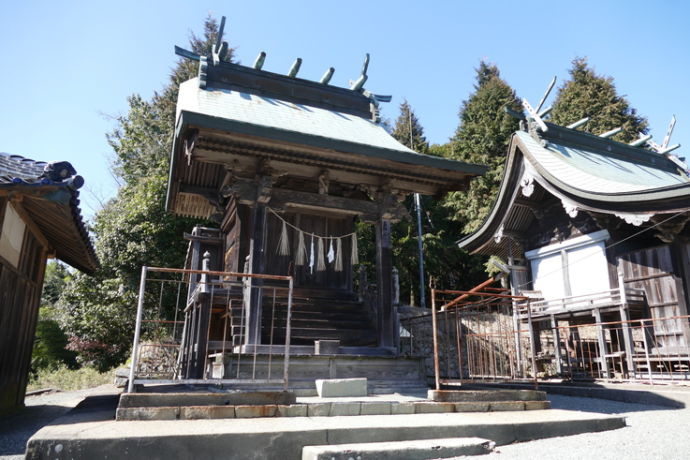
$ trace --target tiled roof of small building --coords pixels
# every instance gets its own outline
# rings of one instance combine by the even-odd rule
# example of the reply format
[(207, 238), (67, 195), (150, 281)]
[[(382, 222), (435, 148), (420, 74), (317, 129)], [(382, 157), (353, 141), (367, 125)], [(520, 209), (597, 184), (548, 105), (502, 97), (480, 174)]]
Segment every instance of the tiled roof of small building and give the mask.
[[(83, 220), (79, 206), (80, 202), (78, 189), (84, 184), (84, 179), (80, 176), (69, 162), (51, 162), (37, 161), (18, 155), (0, 152), (0, 190), (12, 191), (18, 194), (27, 194), (22, 204), (37, 226), (56, 252), (56, 256), (74, 267), (86, 272), (93, 272), (99, 265), (92, 242)], [(33, 193), (38, 189), (42, 189), (47, 193), (39, 194)], [(70, 234), (70, 241), (65, 241), (65, 234)]]
[(46, 162), (36, 161), (17, 155), (12, 155), (8, 153), (0, 152), (0, 183), (4, 184), (9, 183), (13, 183), (17, 181), (34, 181), (39, 180), (43, 175), (44, 168), (47, 164)]

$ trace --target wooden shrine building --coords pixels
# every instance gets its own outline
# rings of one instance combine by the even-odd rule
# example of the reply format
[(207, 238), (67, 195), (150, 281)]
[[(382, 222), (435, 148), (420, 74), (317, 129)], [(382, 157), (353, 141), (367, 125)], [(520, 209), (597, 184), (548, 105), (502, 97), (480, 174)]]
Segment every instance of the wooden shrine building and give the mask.
[[(460, 246), (475, 253), (498, 256), (509, 264), (513, 293), (532, 296), (531, 313), (539, 353), (544, 360), (552, 362), (557, 374), (578, 376), (573, 362), (580, 361), (580, 371), (592, 376), (610, 378), (615, 374), (630, 378), (642, 378), (654, 374), (687, 373), (690, 362), (689, 346), (688, 295), (690, 291), (690, 179), (687, 166), (670, 152), (679, 146), (668, 147), (670, 132), (661, 146), (649, 143), (649, 135), (629, 145), (609, 139), (614, 132), (597, 135), (548, 123), (535, 117), (522, 121), (523, 129), (513, 134), (498, 197), (488, 218), (477, 231), (459, 242)], [(601, 326), (586, 339), (578, 336), (577, 326), (592, 324)], [(582, 343), (588, 341), (592, 344), (583, 352)]]
[(28, 379), (30, 362), (47, 258), (55, 257), (86, 273), (91, 273), (97, 268), (98, 262), (87, 231), (82, 220), (79, 207), (78, 190), (84, 182), (69, 162), (48, 163), (36, 161), (16, 155), (0, 153), (0, 413), (10, 410), (23, 404)]
[[(484, 172), (484, 167), (420, 154), (399, 143), (379, 124), (378, 103), (391, 98), (378, 96), (364, 89), (368, 57), (361, 74), (348, 89), (331, 85), (332, 67), (319, 82), (297, 78), (301, 60), (297, 60), (287, 76), (263, 70), (264, 52), (252, 67), (222, 61), (222, 46), (219, 42), (211, 56), (198, 56), (178, 48), (178, 53), (199, 61), (199, 76), (180, 85), (176, 125), (166, 208), (175, 214), (209, 219), (218, 223), (218, 230), (197, 228), (192, 235), (187, 268), (201, 268), (201, 254), (209, 250), (212, 270), (294, 276), (295, 290), (304, 300), (294, 309), (291, 343), (306, 353), (313, 353), (315, 339), (337, 339), (345, 351), (395, 354), (398, 327), (392, 299), (390, 224), (408, 215), (401, 201), (409, 194), (441, 195), (449, 191), (465, 189), (470, 178)], [(372, 299), (373, 316), (365, 314), (362, 302), (354, 293), (353, 266), (357, 258), (354, 233), (356, 221), (375, 225), (377, 298)], [(262, 300), (254, 296), (246, 310), (247, 322), (230, 330), (233, 342), (244, 350), (267, 343), (256, 325), (262, 319)], [(223, 339), (217, 318), (211, 317), (209, 343)], [(241, 331), (241, 344), (236, 343)]]

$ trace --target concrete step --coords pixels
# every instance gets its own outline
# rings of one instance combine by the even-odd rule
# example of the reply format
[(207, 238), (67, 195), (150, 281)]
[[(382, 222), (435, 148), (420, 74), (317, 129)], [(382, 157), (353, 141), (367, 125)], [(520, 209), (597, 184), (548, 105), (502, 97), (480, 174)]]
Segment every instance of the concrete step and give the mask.
[(487, 390), (483, 390), (461, 389), (462, 390), (429, 390), (427, 395), (428, 399), (435, 401), (452, 402), (498, 401), (547, 401), (546, 392), (525, 389), (515, 390), (503, 390), (499, 389)]
[(27, 443), (27, 459), (84, 459), (103, 458), (105, 452), (110, 460), (199, 458), (208, 459), (232, 458), (274, 460), (301, 460), (304, 446), (352, 444), (460, 437), (479, 437), (491, 440), (501, 445), (538, 439), (624, 428), (625, 417), (573, 411), (549, 410), (536, 411), (469, 413), (421, 413), (411, 417), (407, 415), (377, 415), (353, 417), (282, 417), (243, 419), (146, 421), (116, 421), (109, 417), (98, 417), (74, 411), (39, 430)]
[(381, 442), (310, 446), (305, 446), (302, 451), (302, 460), (347, 460), (355, 458), (363, 460), (367, 459), (388, 460), (425, 460), (447, 458), (470, 455), (483, 455), (492, 451), (495, 443), (487, 439), (479, 438), (441, 438), (391, 442)]

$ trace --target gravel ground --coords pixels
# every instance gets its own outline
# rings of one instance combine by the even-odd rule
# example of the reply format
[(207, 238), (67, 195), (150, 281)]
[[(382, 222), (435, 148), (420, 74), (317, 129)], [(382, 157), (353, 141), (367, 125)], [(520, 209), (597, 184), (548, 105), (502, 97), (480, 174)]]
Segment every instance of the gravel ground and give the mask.
[[(617, 460), (623, 458), (627, 460), (646, 459), (690, 459), (690, 437), (688, 433), (690, 426), (690, 409), (673, 409), (666, 407), (625, 403), (596, 399), (549, 395), (553, 408), (610, 414), (624, 414), (627, 418), (628, 427), (619, 430), (548, 439), (497, 447), (493, 453), (480, 457), (458, 457), (458, 459), (556, 459), (560, 460), (577, 459)], [(14, 415), (0, 419), (0, 459), (23, 459), (26, 442), (37, 431), (74, 407), (86, 396), (113, 393), (117, 391), (112, 385), (104, 385), (93, 389), (70, 392), (50, 393), (26, 398), (26, 408)]]
[(599, 399), (549, 395), (553, 408), (608, 414), (621, 414), (626, 416), (628, 426), (618, 430), (547, 439), (496, 447), (493, 453), (479, 457), (458, 457), (464, 459), (536, 459), (543, 460), (554, 459), (563, 460), (576, 459), (617, 460), (686, 459), (690, 458), (690, 408), (678, 409), (649, 405), (624, 403)]
[(67, 392), (54, 392), (33, 396), (26, 397), (25, 402), (26, 407), (12, 415), (0, 418), (0, 460), (15, 460), (24, 459), (24, 454), (27, 441), (37, 431), (73, 408), (87, 396), (105, 394), (110, 394), (120, 391), (111, 385), (104, 385), (90, 389)]

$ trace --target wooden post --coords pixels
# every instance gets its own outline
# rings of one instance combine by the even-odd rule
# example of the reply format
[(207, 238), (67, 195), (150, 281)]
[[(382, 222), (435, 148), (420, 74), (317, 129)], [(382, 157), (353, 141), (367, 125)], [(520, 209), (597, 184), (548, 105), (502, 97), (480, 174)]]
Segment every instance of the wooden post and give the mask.
[(532, 320), (531, 309), (531, 302), (528, 298), (527, 303), (527, 318), (530, 342), (531, 365), (532, 367), (534, 387), (536, 390), (538, 387), (538, 382), (536, 360), (536, 339), (535, 334), (534, 325)]
[(563, 373), (562, 359), (560, 347), (560, 336), (557, 322), (554, 315), (550, 315), (550, 319), (553, 336), (554, 346), (554, 350), (556, 361), (556, 369), (560, 377)]
[(598, 308), (594, 308), (593, 311), (594, 317), (597, 324), (597, 335), (598, 339), (599, 351), (600, 368), (602, 373), (605, 378), (610, 378), (611, 376), (609, 369), (608, 362), (606, 357), (607, 351), (606, 344), (602, 322), (601, 313)]
[(376, 252), (378, 287), (378, 317), (379, 347), (395, 347), (395, 317), (392, 304), (392, 293), (393, 289), (392, 282), (391, 234), (391, 220), (381, 217), (376, 224)]
[(635, 371), (633, 357), (634, 349), (632, 331), (629, 323), (630, 319), (628, 311), (628, 304), (624, 304), (620, 306), (620, 315), (622, 323), (622, 328), (626, 358), (628, 378), (632, 376), (634, 379)]
[(620, 310), (620, 316), (622, 324), (622, 328), (626, 358), (628, 377), (632, 376), (634, 378), (636, 373), (634, 367), (633, 355), (634, 351), (634, 346), (632, 334), (632, 330), (629, 323), (630, 319), (623, 275), (619, 273), (618, 281), (619, 281), (620, 303), (621, 301)]
[[(522, 324), (519, 311), (519, 301), (513, 300), (512, 303), (512, 310), (515, 348), (516, 352), (516, 373), (522, 377), (524, 377), (523, 352), (521, 344), (521, 328)], [(519, 295), (519, 288), (523, 281), (518, 274), (525, 274), (524, 270), (517, 271), (513, 257), (508, 257), (508, 263), (510, 270), (510, 283), (511, 295), (515, 296)]]
[[(250, 234), (249, 269), (249, 273), (256, 274), (261, 274), (265, 273), (265, 259), (264, 255), (265, 251), (266, 225), (266, 206), (257, 202), (251, 209)], [(248, 282), (250, 286), (248, 298), (245, 299), (246, 316), (245, 345), (256, 345), (260, 344), (261, 338), (261, 318), (262, 290), (263, 280), (250, 278)]]
[(436, 303), (436, 296), (435, 289), (431, 288), (431, 293), (432, 324), (433, 353), (434, 355), (434, 365), (435, 387), (436, 391), (440, 390), (440, 368), (439, 361), (438, 338), (437, 324)]
[[(196, 326), (196, 340), (194, 344), (192, 370), (191, 368), (189, 378), (198, 379), (204, 378), (206, 367), (207, 350), (211, 312), (212, 294), (210, 284), (209, 286), (210, 278), (205, 272), (199, 279), (199, 290), (194, 308), (198, 311), (198, 316)], [(210, 263), (210, 252), (203, 253), (202, 266), (202, 270), (207, 271), (211, 270)]]

